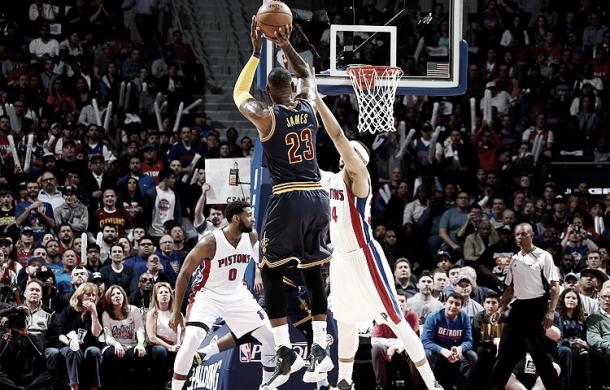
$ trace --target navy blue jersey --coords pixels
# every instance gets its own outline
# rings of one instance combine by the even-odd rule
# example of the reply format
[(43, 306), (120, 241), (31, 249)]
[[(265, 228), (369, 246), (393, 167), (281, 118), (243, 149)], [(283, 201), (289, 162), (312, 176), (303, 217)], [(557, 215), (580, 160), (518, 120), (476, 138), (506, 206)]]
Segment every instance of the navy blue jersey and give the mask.
[(315, 111), (309, 102), (298, 98), (291, 107), (275, 104), (271, 108), (273, 115), (272, 127), (268, 136), (261, 140), (263, 145), (264, 151), (273, 185), (294, 182), (320, 182), (320, 173), (315, 153), (316, 135), (318, 126)]

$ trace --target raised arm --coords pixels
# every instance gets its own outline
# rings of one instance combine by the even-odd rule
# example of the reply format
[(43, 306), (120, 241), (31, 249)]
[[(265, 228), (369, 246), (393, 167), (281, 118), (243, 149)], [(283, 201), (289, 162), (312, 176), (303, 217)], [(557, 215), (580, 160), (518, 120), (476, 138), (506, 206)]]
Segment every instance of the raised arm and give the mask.
[(307, 63), (294, 49), (289, 40), (292, 30), (291, 24), (284, 27), (280, 27), (275, 33), (275, 37), (271, 40), (279, 47), (280, 47), (286, 56), (291, 67), (295, 75), (299, 80), (300, 84), (298, 89), (300, 92), (299, 96), (306, 99), (314, 100), (317, 94), (315, 84), (314, 74)]
[(365, 164), (354, 149), (347, 138), (344, 134), (338, 122), (328, 107), (318, 93), (314, 93), (315, 99), (318, 112), (325, 128), (331, 138), (345, 165), (346, 179), (352, 193), (359, 197), (365, 197), (369, 195), (370, 187), (368, 172)]
[(239, 110), (257, 129), (261, 138), (265, 138), (271, 129), (272, 123), (272, 115), (267, 104), (256, 100), (250, 93), (252, 82), (260, 60), (260, 54), (262, 47), (262, 39), (261, 32), (257, 27), (255, 17), (252, 17), (250, 36), (253, 47), (253, 53), (241, 72), (237, 80), (234, 88), (233, 97), (235, 103)]

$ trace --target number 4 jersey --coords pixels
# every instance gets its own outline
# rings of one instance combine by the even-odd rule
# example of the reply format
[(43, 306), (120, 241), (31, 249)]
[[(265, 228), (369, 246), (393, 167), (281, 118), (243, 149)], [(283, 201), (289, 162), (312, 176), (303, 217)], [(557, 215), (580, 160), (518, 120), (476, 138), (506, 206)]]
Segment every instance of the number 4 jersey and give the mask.
[(243, 282), (244, 274), (253, 254), (253, 247), (248, 233), (243, 233), (237, 247), (232, 246), (225, 236), (223, 229), (219, 229), (212, 232), (216, 243), (216, 251), (213, 259), (203, 259), (194, 273), (192, 297), (200, 290), (212, 292), (219, 295), (227, 295), (234, 294), (237, 289), (244, 287)]
[(344, 181), (344, 171), (330, 175), (326, 172), (322, 173), (324, 178), (322, 181), (323, 187), (328, 190), (330, 201), (330, 209), (331, 213), (330, 224), (330, 240), (336, 253), (348, 253), (357, 250), (366, 246), (373, 240), (373, 233), (371, 227), (371, 201), (372, 197), (370, 193), (366, 198), (361, 198), (357, 197), (349, 191)]

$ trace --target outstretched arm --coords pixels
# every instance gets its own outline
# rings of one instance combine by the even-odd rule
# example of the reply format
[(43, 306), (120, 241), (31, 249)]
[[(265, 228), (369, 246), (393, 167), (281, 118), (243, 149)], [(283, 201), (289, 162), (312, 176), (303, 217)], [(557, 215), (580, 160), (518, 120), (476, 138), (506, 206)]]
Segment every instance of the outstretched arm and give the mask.
[(244, 67), (237, 80), (234, 88), (233, 97), (235, 103), (239, 110), (249, 121), (255, 125), (261, 138), (265, 138), (268, 134), (271, 128), (272, 122), (272, 115), (267, 104), (256, 100), (250, 93), (250, 90), (255, 73), (260, 60), (260, 54), (262, 46), (262, 41), (261, 32), (257, 27), (256, 20), (253, 15), (252, 19), (250, 35), (253, 46), (253, 53), (251, 57)]
[[(365, 164), (351, 145), (342, 130), (338, 122), (328, 107), (317, 92), (315, 95), (317, 109), (323, 124), (332, 140), (345, 165), (346, 178), (344, 178), (353, 194), (359, 197), (365, 197), (369, 195), (370, 187), (368, 172)], [(313, 85), (314, 89), (315, 92), (315, 85)]]

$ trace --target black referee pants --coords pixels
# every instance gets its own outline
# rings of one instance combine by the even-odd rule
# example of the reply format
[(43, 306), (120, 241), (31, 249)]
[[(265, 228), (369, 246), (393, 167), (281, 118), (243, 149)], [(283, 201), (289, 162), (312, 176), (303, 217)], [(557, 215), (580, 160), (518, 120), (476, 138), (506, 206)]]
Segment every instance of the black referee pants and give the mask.
[(537, 373), (541, 378), (546, 389), (552, 390), (561, 389), (560, 381), (550, 359), (545, 352), (545, 333), (542, 322), (548, 306), (548, 301), (546, 297), (527, 300), (516, 300), (512, 305), (508, 320), (503, 329), (499, 347), (498, 358), (491, 374), (487, 388), (493, 390), (500, 390), (504, 388), (517, 362), (525, 357), (525, 353), (529, 352), (535, 364)]

